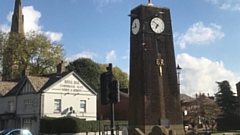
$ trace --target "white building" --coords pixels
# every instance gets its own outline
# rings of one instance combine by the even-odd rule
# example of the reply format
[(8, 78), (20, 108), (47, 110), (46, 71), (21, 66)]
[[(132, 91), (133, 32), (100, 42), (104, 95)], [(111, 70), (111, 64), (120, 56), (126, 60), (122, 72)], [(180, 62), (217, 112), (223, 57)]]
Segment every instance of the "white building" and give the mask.
[(76, 73), (72, 72), (65, 72), (63, 73), (58, 73), (42, 76), (26, 76), (17, 82), (0, 81), (0, 129), (13, 128), (27, 128), (31, 130), (34, 134), (38, 134), (40, 125), (40, 119), (45, 116), (52, 117), (57, 117), (72, 116), (88, 120), (97, 120), (97, 93), (80, 78)]

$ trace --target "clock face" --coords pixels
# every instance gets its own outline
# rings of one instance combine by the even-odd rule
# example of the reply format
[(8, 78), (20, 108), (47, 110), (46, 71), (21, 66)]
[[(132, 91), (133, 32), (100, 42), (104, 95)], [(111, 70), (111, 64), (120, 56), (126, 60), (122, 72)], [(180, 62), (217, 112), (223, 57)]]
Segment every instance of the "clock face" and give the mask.
[(164, 23), (165, 22), (161, 21), (163, 20), (157, 17), (156, 17), (152, 19), (150, 23), (150, 26), (152, 30), (156, 33), (160, 33), (164, 31), (164, 26), (165, 28)]
[(140, 28), (140, 23), (139, 19), (134, 19), (132, 23), (131, 29), (133, 34), (135, 35), (139, 32)]

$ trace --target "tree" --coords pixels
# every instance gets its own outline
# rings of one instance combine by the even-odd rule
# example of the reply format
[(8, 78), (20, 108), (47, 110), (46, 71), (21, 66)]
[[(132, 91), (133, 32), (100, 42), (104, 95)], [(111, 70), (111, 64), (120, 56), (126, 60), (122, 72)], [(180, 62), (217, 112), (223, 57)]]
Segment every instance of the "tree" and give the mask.
[(215, 95), (216, 97), (216, 102), (221, 108), (222, 112), (224, 116), (231, 115), (237, 110), (238, 106), (238, 104), (235, 96), (234, 95), (233, 91), (231, 91), (231, 87), (228, 81), (223, 81), (221, 82), (217, 82), (219, 90)]
[(216, 122), (215, 122), (219, 113), (220, 113), (220, 110), (216, 103), (211, 99), (204, 94), (200, 94), (198, 95), (197, 95), (196, 99), (192, 100), (188, 106), (186, 106), (188, 112), (186, 116), (184, 116), (184, 121), (192, 126), (195, 133), (197, 132), (197, 128), (199, 125), (203, 125), (204, 126), (206, 130), (212, 129), (213, 130), (216, 124)]
[(4, 50), (6, 43), (6, 38), (5, 37), (6, 35), (7, 34), (1, 31), (0, 32), (0, 76), (2, 73), (2, 68), (3, 56)]
[(33, 31), (26, 33), (26, 35), (24, 36), (17, 33), (0, 33), (0, 58), (3, 57), (3, 60), (1, 64), (4, 70), (3, 73), (3, 77), (6, 80), (22, 77), (22, 71), (27, 68), (29, 72), (29, 75), (37, 75), (55, 72), (57, 64), (59, 64), (63, 57), (63, 50), (62, 45), (54, 43), (53, 43), (42, 34), (39, 34)]
[(71, 71), (72, 71), (76, 72), (88, 85), (90, 85), (98, 94), (100, 86), (100, 77), (101, 71), (98, 64), (91, 60), (92, 59), (86, 58), (81, 58), (74, 60), (75, 61), (69, 63), (66, 68)]
[(27, 37), (28, 57), (30, 61), (30, 66), (31, 72), (30, 72), (32, 75), (36, 75), (49, 73), (56, 72), (56, 67), (64, 57), (64, 50), (62, 45), (60, 44), (52, 43), (47, 37), (42, 34), (37, 34), (34, 32), (29, 32), (28, 34), (27, 32)]
[[(109, 65), (105, 64), (102, 64), (96, 63), (90, 59), (88, 58), (80, 58), (76, 60), (73, 60), (75, 61), (69, 63), (66, 68), (71, 71), (74, 71), (88, 84), (98, 93), (100, 93), (100, 74), (107, 71), (106, 68)], [(120, 83), (120, 89), (123, 88), (128, 88), (128, 78), (127, 73), (122, 72), (118, 67), (113, 67), (113, 72), (114, 76)]]
[[(128, 74), (124, 72), (119, 68), (117, 67), (113, 67), (112, 72), (113, 72), (113, 76), (118, 80), (119, 80), (120, 84), (120, 89), (124, 89), (128, 88), (129, 85)], [(106, 64), (99, 64), (101, 71), (102, 72), (106, 72), (106, 68), (109, 66)]]
[(220, 114), (220, 110), (218, 106), (212, 98), (211, 100), (208, 96), (207, 98), (203, 93), (201, 96), (200, 94), (196, 100), (198, 101), (196, 101), (199, 106), (199, 114), (200, 112), (199, 118), (201, 122), (204, 126), (206, 130), (210, 130), (208, 129), (214, 130), (214, 128), (216, 125), (216, 120), (219, 114)]
[(24, 37), (24, 36), (21, 35), (16, 33), (8, 33), (3, 37), (6, 38), (2, 41), (6, 41), (2, 43), (3, 49), (2, 57), (3, 57), (2, 63), (3, 71), (3, 78), (4, 80), (8, 80), (17, 78), (21, 77), (21, 73), (24, 68), (24, 67), (26, 64), (26, 57), (25, 57), (27, 53), (25, 50), (26, 41)]
[(240, 126), (239, 117), (236, 112), (239, 107), (238, 102), (236, 96), (233, 95), (236, 94), (231, 91), (231, 87), (228, 81), (224, 80), (226, 81), (218, 82), (217, 82), (219, 90), (215, 95), (216, 97), (216, 103), (220, 106), (222, 113), (219, 117), (217, 123), (218, 121), (218, 129), (221, 130), (229, 130), (240, 129), (239, 124)]

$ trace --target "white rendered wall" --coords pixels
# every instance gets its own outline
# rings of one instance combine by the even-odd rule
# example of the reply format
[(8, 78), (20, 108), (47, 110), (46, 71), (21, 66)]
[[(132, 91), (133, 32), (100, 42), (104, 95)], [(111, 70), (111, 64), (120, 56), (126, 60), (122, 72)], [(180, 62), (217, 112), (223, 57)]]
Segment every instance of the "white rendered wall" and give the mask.
[[(43, 116), (56, 117), (68, 116), (72, 116), (88, 120), (96, 120), (97, 106), (96, 104), (97, 96), (84, 86), (75, 76), (71, 75), (59, 81), (59, 82), (49, 89), (44, 93), (42, 95), (43, 103), (42, 101), (43, 112)], [(61, 99), (61, 112), (54, 112), (54, 99)], [(80, 100), (85, 100), (86, 102), (86, 112), (80, 112)], [(70, 111), (70, 106), (72, 109), (72, 111)], [(73, 112), (73, 109), (75, 113), (71, 113)]]

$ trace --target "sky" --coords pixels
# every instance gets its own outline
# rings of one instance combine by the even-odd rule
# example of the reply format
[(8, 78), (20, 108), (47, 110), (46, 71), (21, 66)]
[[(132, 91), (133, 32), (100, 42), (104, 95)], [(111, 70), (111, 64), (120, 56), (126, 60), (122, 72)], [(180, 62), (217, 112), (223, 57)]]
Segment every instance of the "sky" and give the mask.
[[(216, 82), (220, 82), (224, 80), (229, 81), (233, 92), (236, 92), (236, 85), (240, 80), (240, 64), (238, 63), (240, 47), (240, 0), (152, 0), (152, 5), (170, 8), (172, 24), (176, 62), (182, 68), (180, 76), (180, 92), (193, 97), (196, 93), (204, 93), (213, 96), (218, 90), (218, 86)], [(81, 57), (90, 58), (97, 63), (106, 64), (111, 63), (129, 74), (130, 33), (130, 19), (128, 16), (131, 10), (141, 4), (147, 4), (149, 0), (46, 0), (22, 0), (25, 32), (33, 30), (46, 35), (52, 41), (64, 45), (66, 60), (71, 61)], [(1, 0), (0, 9), (0, 30), (6, 32), (10, 32), (11, 18), (14, 6), (14, 0)]]

